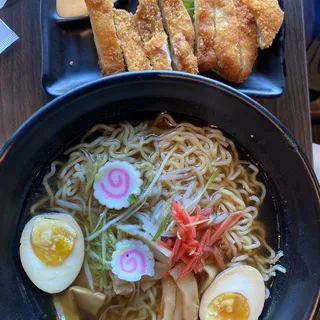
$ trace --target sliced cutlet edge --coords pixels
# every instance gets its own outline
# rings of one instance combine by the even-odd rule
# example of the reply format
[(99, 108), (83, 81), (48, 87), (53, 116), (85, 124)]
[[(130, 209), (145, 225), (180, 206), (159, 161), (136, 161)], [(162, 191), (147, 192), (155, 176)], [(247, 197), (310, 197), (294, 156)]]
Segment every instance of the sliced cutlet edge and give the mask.
[(134, 16), (139, 33), (144, 43), (146, 53), (150, 61), (153, 70), (172, 70), (171, 63), (171, 59), (170, 52), (168, 44), (168, 39), (167, 35), (164, 30), (160, 10), (158, 5), (157, 0), (139, 0), (139, 4), (136, 12)]
[(274, 39), (279, 31), (284, 19), (284, 13), (281, 9), (279, 5), (278, 0), (241, 0), (243, 4), (247, 6), (255, 18), (256, 22), (257, 32), (258, 37), (257, 38), (260, 49), (265, 49), (271, 46)]
[(192, 22), (187, 10), (184, 6), (181, 0), (159, 0), (159, 4), (165, 29), (169, 37), (171, 57), (174, 69), (196, 74), (198, 71), (197, 59), (194, 53), (194, 47), (195, 35)]
[(151, 70), (150, 62), (144, 50), (144, 45), (142, 40), (138, 32), (135, 22), (134, 16), (130, 13), (125, 10), (119, 9), (113, 9), (113, 15), (117, 34), (120, 41), (126, 64), (129, 71)]
[(190, 47), (190, 45), (186, 40), (183, 34), (181, 33), (176, 33), (170, 38), (170, 42), (173, 49), (173, 52), (177, 66), (177, 70), (195, 74), (199, 73), (198, 72), (197, 59), (193, 52), (193, 51)]
[(237, 83), (241, 83), (251, 74), (253, 66), (255, 62), (258, 55), (257, 39), (257, 35), (255, 21), (254, 17), (246, 6), (242, 4), (240, 0), (234, 0), (237, 15), (239, 30), (240, 61), (240, 70), (237, 79)]
[(117, 36), (112, 13), (113, 5), (112, 0), (85, 0), (88, 9), (93, 32), (96, 47), (98, 54), (100, 68), (103, 75), (108, 75), (125, 71), (125, 68), (122, 51), (120, 46), (120, 42)]
[(234, 82), (236, 81), (240, 70), (240, 59), (239, 38), (238, 23), (236, 15), (236, 10), (233, 1), (227, 0), (216, 0), (215, 11), (215, 27), (216, 33), (214, 46), (217, 59), (217, 63), (216, 70), (221, 77), (229, 81)]
[(206, 71), (215, 68), (217, 61), (216, 55), (214, 47), (215, 39), (215, 0), (195, 0), (194, 2), (195, 6), (194, 21), (196, 44), (195, 50), (198, 62), (199, 71)]

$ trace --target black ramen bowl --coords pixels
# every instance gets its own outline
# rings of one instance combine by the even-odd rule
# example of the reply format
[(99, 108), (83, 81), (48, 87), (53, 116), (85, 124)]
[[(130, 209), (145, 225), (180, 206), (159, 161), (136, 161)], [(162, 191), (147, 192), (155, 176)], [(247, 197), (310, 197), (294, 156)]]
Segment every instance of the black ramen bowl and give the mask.
[(286, 128), (264, 108), (248, 97), (223, 84), (197, 76), (174, 72), (139, 72), (113, 76), (90, 83), (52, 101), (37, 112), (21, 126), (0, 152), (0, 309), (1, 319), (56, 319), (50, 295), (45, 294), (36, 288), (25, 275), (19, 260), (19, 240), (22, 228), (28, 216), (28, 208), (49, 164), (70, 145), (74, 144), (87, 129), (99, 122), (116, 122), (123, 119), (129, 120), (153, 118), (159, 113), (166, 111), (179, 120), (186, 120), (201, 125), (210, 123), (217, 126), (235, 141), (243, 158), (249, 158), (258, 165), (262, 172), (260, 177), (267, 186), (268, 194), (260, 215), (266, 227), (268, 240), (274, 248), (280, 248), (285, 252), (281, 262), (287, 269), (287, 274), (278, 274), (271, 285), (271, 296), (266, 302), (261, 318), (273, 320), (282, 319), (318, 319), (319, 305), (320, 263), (320, 191), (314, 174), (305, 156)]

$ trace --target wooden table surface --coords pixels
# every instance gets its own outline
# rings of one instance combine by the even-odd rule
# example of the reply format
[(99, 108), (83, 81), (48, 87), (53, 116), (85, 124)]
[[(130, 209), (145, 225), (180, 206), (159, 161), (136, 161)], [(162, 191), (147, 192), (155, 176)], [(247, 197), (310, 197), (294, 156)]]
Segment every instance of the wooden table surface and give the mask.
[[(0, 56), (0, 147), (4, 144), (21, 123), (47, 102), (48, 98), (42, 90), (40, 81), (41, 57), (40, 25), (39, 20), (40, 0), (8, 0), (8, 5), (0, 11), (0, 17), (9, 27), (15, 31), (21, 39)], [(278, 117), (290, 130), (306, 153), (310, 160), (312, 159), (311, 146), (311, 137), (310, 110), (307, 82), (306, 62), (302, 0), (285, 0), (286, 44), (286, 64), (287, 82), (285, 92), (280, 98), (268, 100), (257, 100)]]

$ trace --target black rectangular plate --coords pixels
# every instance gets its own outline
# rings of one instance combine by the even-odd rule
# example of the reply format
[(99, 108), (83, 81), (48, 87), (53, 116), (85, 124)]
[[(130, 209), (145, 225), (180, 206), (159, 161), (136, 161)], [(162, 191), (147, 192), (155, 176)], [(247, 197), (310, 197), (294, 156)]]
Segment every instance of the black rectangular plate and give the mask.
[[(56, 0), (41, 0), (41, 25), (42, 47), (42, 85), (45, 92), (49, 95), (54, 96), (58, 96), (88, 82), (102, 77), (97, 61), (98, 59), (93, 39), (92, 31), (88, 17), (84, 17), (75, 19), (64, 19), (58, 16), (56, 9)], [(285, 84), (284, 36), (284, 24), (269, 50), (260, 50), (256, 64), (252, 73), (246, 81), (239, 85), (227, 83), (238, 90), (253, 97), (272, 98), (280, 96), (283, 92)], [(118, 6), (134, 13), (138, 3), (138, 0), (122, 0)], [(206, 77), (218, 80), (226, 83), (226, 81), (220, 78), (216, 73), (210, 71), (200, 74)], [(279, 0), (280, 5), (283, 9), (283, 0)]]

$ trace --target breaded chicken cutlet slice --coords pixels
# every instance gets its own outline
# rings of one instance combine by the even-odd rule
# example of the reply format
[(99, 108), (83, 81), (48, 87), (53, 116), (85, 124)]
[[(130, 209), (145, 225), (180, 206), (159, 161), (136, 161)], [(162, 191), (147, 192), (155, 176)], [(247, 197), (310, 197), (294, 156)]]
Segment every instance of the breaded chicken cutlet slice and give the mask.
[(205, 71), (213, 69), (217, 65), (217, 60), (214, 47), (215, 39), (215, 0), (195, 0), (194, 3), (195, 7), (194, 16), (194, 25), (195, 29), (196, 45), (195, 49), (198, 62), (199, 71)]
[(120, 42), (117, 36), (113, 18), (113, 5), (112, 0), (85, 0), (89, 12), (96, 48), (98, 53), (100, 69), (103, 75), (108, 75), (125, 71), (125, 68), (122, 51), (120, 46)]
[(119, 9), (113, 9), (113, 15), (117, 34), (120, 41), (123, 53), (127, 67), (129, 71), (151, 70), (150, 62), (144, 50), (144, 45), (142, 40), (138, 32), (134, 17), (133, 15), (125, 10)]
[(237, 16), (239, 31), (239, 37), (240, 59), (240, 70), (236, 82), (241, 83), (251, 74), (253, 66), (258, 55), (257, 38), (257, 34), (256, 29), (255, 20), (253, 16), (249, 11), (249, 10), (246, 6), (242, 4), (240, 0), (233, 0), (236, 8), (236, 12)]
[(167, 35), (164, 30), (160, 10), (158, 5), (157, 0), (139, 0), (139, 4), (136, 12), (134, 16), (139, 33), (144, 43), (145, 51), (150, 61), (153, 70), (172, 70), (171, 63), (171, 58), (168, 44), (168, 40)]
[(243, 4), (247, 6), (254, 17), (256, 21), (256, 23), (258, 38), (257, 36), (259, 46), (262, 50), (270, 47), (280, 28), (283, 22), (284, 17), (284, 13), (281, 9), (279, 5), (278, 0), (241, 0)]
[(198, 73), (197, 57), (194, 54), (194, 47), (195, 35), (193, 25), (190, 17), (181, 0), (159, 0), (159, 4), (165, 29), (169, 37), (171, 56), (174, 68), (177, 70), (192, 73)]
[(240, 71), (240, 56), (239, 35), (238, 24), (235, 5), (232, 0), (215, 0), (215, 30), (216, 34), (214, 42), (214, 48), (217, 59), (216, 71), (225, 79), (232, 82), (236, 82)]

